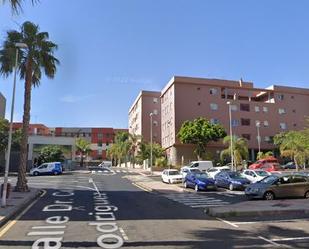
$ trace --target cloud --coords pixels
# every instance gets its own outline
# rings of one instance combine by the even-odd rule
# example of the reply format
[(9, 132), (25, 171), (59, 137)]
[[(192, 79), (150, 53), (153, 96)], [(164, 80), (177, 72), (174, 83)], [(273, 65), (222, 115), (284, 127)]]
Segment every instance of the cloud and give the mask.
[(69, 94), (67, 95), (66, 95), (60, 98), (61, 103), (62, 102), (69, 103), (75, 103), (80, 102), (84, 100), (88, 99), (95, 96), (94, 95), (94, 94), (79, 96)]

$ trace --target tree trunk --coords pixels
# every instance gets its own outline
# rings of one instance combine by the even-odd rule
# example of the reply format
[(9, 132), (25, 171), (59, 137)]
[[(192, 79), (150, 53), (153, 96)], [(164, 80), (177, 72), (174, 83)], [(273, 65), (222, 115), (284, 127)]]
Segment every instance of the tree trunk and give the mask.
[(30, 60), (28, 60), (26, 67), (25, 87), (24, 98), (24, 108), (23, 119), (22, 136), (21, 140), (20, 157), (20, 164), (18, 170), (18, 177), (16, 187), (15, 186), (15, 191), (21, 192), (25, 192), (29, 191), (29, 188), (28, 188), (26, 176), (28, 151), (27, 144), (28, 146), (28, 133), (30, 118), (31, 98), (32, 76), (32, 65)]
[(80, 167), (83, 167), (83, 156), (84, 156), (82, 152), (81, 154)]
[(296, 157), (294, 155), (294, 161), (296, 166), (296, 170), (298, 173), (299, 169), (299, 166), (297, 162)]

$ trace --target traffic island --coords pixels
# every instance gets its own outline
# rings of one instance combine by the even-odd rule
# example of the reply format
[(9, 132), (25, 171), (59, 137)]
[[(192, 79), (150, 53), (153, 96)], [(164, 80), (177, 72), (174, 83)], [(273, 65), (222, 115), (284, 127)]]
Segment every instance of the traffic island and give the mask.
[(246, 201), (238, 203), (225, 206), (217, 207), (210, 207), (205, 209), (205, 213), (211, 216), (223, 218), (226, 217), (254, 216), (271, 216), (293, 214), (309, 214), (309, 199), (283, 199), (281, 200), (277, 200), (267, 201), (263, 200), (253, 201)]
[(30, 192), (11, 192), (9, 198), (7, 199), (7, 203), (6, 207), (0, 207), (0, 227), (7, 223), (8, 221), (12, 219), (20, 213), (31, 203), (37, 198), (40, 196), (42, 190), (30, 188)]

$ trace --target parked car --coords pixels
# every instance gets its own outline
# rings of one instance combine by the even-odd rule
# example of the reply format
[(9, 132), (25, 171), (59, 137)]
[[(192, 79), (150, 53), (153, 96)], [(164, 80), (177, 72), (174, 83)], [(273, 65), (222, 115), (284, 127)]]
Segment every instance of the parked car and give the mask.
[(237, 189), (245, 189), (246, 186), (250, 184), (250, 181), (242, 176), (240, 173), (232, 171), (222, 171), (215, 175), (215, 183), (217, 187), (220, 187), (229, 188), (231, 191)]
[(206, 172), (207, 169), (208, 171), (208, 169), (213, 167), (213, 162), (211, 161), (193, 161), (193, 163), (192, 161), (188, 167), (191, 168), (196, 168), (200, 170), (201, 171)]
[(30, 169), (30, 175), (36, 176), (41, 175), (57, 175), (62, 174), (62, 167), (61, 162), (51, 162), (49, 163), (44, 163), (37, 167)]
[(195, 189), (195, 191), (204, 190), (217, 190), (214, 179), (210, 178), (208, 174), (200, 172), (201, 173), (188, 173), (185, 178), (184, 181), (184, 187), (186, 188), (190, 188), (190, 187)]
[(272, 200), (276, 198), (291, 197), (300, 197), (309, 198), (309, 177), (299, 174), (287, 174), (279, 176), (277, 175), (272, 175), (265, 178), (259, 182), (249, 185), (245, 190), (245, 194), (250, 198), (262, 198), (268, 200)]
[(296, 169), (296, 166), (294, 162), (289, 162), (281, 166), (283, 169)]
[(243, 177), (244, 177), (250, 181), (252, 183), (258, 182), (259, 181), (272, 174), (268, 172), (263, 170), (252, 170), (248, 169), (246, 170), (245, 170), (241, 173)]
[(184, 179), (188, 173), (200, 173), (203, 172), (198, 169), (196, 168), (191, 168), (187, 166), (185, 166), (181, 168), (180, 172), (183, 178)]
[(161, 177), (162, 181), (166, 183), (172, 184), (173, 183), (182, 182), (182, 176), (179, 172), (178, 170), (174, 169), (167, 169), (163, 171)]
[(213, 167), (209, 169), (206, 171), (209, 176), (214, 179), (215, 175), (222, 171), (230, 171), (230, 167), (228, 166), (221, 166), (219, 167)]
[(283, 170), (279, 163), (268, 163), (264, 164), (261, 168), (260, 166), (260, 169), (265, 171), (274, 173), (275, 172), (281, 171)]
[(259, 169), (264, 165), (268, 163), (278, 163), (278, 160), (276, 158), (272, 157), (267, 157), (267, 158), (259, 160), (249, 166), (249, 169)]

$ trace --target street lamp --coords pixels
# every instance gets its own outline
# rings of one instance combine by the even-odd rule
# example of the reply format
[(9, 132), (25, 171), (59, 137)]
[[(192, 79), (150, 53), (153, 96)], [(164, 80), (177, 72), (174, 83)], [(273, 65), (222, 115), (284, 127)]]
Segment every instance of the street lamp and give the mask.
[(261, 144), (260, 129), (260, 121), (258, 121), (256, 123), (257, 131), (257, 135), (258, 147), (258, 151), (260, 155), (261, 149), (261, 145), (259, 144)]
[(229, 117), (230, 139), (230, 146), (231, 162), (231, 168), (233, 171), (234, 167), (234, 162), (233, 147), (233, 141), (232, 126), (232, 122), (231, 107), (231, 102), (229, 101), (226, 103), (229, 107)]
[(4, 207), (6, 206), (6, 199), (7, 191), (8, 177), (10, 158), (11, 148), (13, 119), (14, 107), (15, 99), (16, 79), (18, 59), (18, 55), (19, 49), (25, 48), (29, 47), (24, 43), (15, 43), (16, 52), (15, 55), (14, 77), (13, 88), (12, 98), (11, 109), (10, 121), (9, 132), (8, 144), (7, 148), (6, 159), (5, 170), (3, 187), (2, 198), (1, 206)]
[(153, 123), (153, 115), (154, 115), (152, 112), (149, 114), (150, 118), (150, 170), (152, 175), (153, 156), (153, 150), (152, 146), (153, 147), (152, 143), (153, 137), (152, 133), (153, 133), (152, 129)]

